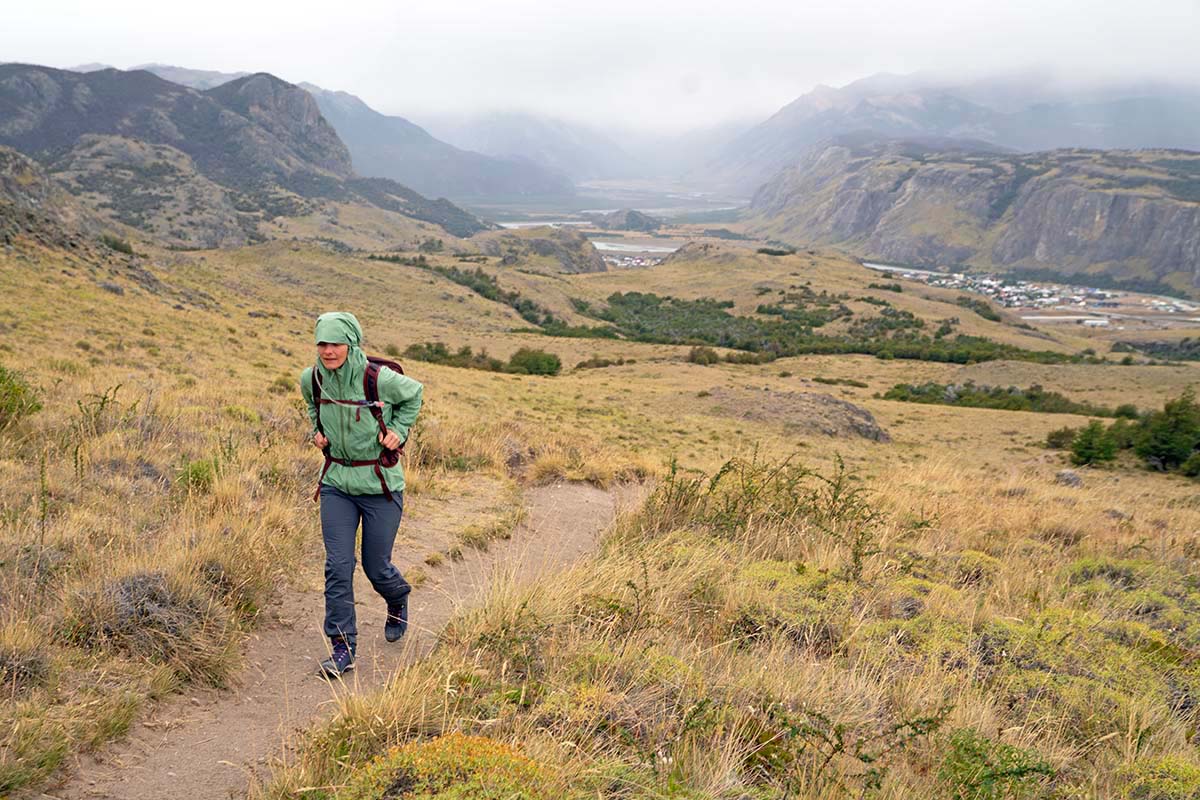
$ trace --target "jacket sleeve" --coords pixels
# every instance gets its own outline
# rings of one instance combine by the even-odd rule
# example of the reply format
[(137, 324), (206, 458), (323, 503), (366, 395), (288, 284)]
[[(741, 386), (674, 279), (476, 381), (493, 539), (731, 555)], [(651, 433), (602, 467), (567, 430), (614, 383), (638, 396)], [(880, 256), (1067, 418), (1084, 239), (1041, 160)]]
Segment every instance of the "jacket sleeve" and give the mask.
[(386, 423), (388, 429), (394, 431), (403, 441), (407, 440), (410, 428), (414, 424), (423, 401), (423, 385), (417, 381), (385, 367), (380, 373), (378, 386), (380, 399), (388, 405)]
[(308, 415), (310, 422), (310, 438), (317, 433), (316, 423), (317, 419), (316, 407), (312, 397), (311, 384), (311, 377), (312, 367), (307, 367), (302, 373), (300, 377), (300, 388), (302, 396), (305, 402)]

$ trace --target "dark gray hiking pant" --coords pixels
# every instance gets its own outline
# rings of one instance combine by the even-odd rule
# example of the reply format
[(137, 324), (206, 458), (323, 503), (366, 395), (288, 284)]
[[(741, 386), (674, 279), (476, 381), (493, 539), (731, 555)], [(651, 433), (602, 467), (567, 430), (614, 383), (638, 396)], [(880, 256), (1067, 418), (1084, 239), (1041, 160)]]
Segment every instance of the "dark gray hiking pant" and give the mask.
[(376, 592), (390, 604), (397, 603), (412, 589), (390, 560), (403, 508), (403, 494), (394, 492), (390, 501), (383, 495), (350, 495), (326, 484), (320, 488), (320, 512), (326, 556), (325, 569), (325, 613), (324, 632), (328, 637), (343, 637), (353, 648), (357, 635), (353, 585), (356, 531), (361, 519), (362, 527), (361, 555), (364, 571)]

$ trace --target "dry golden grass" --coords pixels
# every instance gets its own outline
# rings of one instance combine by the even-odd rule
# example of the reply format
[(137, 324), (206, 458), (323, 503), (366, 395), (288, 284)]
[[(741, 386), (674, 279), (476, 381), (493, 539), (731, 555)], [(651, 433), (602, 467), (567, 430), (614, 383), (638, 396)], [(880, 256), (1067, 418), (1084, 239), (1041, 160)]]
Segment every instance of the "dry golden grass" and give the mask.
[[(426, 384), (427, 404), (407, 454), (409, 492), (455, 493), (466, 475), (521, 481), (588, 480), (602, 486), (663, 474), (667, 461), (711, 472), (735, 454), (772, 460), (789, 454), (827, 476), (840, 456), (882, 514), (856, 580), (845, 579), (848, 548), (805, 515), (723, 536), (684, 513), (665, 527), (644, 514), (619, 526), (597, 562), (531, 587), (500, 580), (486, 604), (455, 621), (433, 658), (399, 674), (381, 697), (352, 697), (262, 794), (290, 798), (303, 786), (338, 786), (359, 765), (391, 745), (458, 729), (510, 742), (588, 796), (661, 797), (679, 788), (699, 797), (770, 797), (785, 784), (803, 798), (861, 790), (867, 765), (844, 752), (823, 763), (783, 721), (821, 728), (803, 709), (825, 714), (853, 739), (951, 706), (939, 730), (896, 749), (877, 797), (934, 797), (951, 730), (970, 727), (996, 741), (1035, 751), (1061, 772), (1063, 797), (1117, 797), (1155, 757), (1193, 764), (1192, 718), (1163, 699), (1161, 683), (1142, 672), (1147, 653), (1100, 636), (1117, 620), (1129, 641), (1164, 645), (1159, 629), (1136, 628), (1125, 589), (1082, 575), (1090, 560), (1137, 561), (1138, 592), (1163, 594), (1162, 580), (1191, 581), (1200, 532), (1195, 483), (1129, 468), (1083, 471), (1083, 490), (1053, 483), (1063, 458), (1039, 446), (1046, 433), (1079, 417), (902, 404), (874, 398), (897, 382), (1038, 383), (1078, 400), (1155, 406), (1200, 379), (1197, 367), (1053, 366), (1001, 362), (966, 366), (809, 355), (761, 365), (689, 365), (684, 347), (510, 333), (525, 324), (515, 313), (427, 271), (280, 242), (231, 252), (147, 253), (146, 265), (161, 287), (52, 253), (0, 258), (0, 362), (31, 379), (46, 408), (0, 436), (0, 660), (8, 702), (0, 720), (0, 787), (36, 786), (71, 756), (121, 734), (145, 704), (191, 680), (219, 685), (236, 671), (239, 638), (278, 584), (309, 558), (316, 523), (308, 499), (316, 468), (294, 382), (310, 359), (309, 326), (319, 311), (349, 308), (365, 323), (369, 352), (437, 339), (506, 356), (523, 345), (560, 355), (568, 370), (556, 378), (521, 377), (411, 363), (407, 370)], [(767, 258), (741, 252), (730, 262), (673, 263), (660, 269), (581, 277), (503, 272), (500, 278), (575, 322), (568, 297), (595, 299), (626, 290), (735, 299), (743, 312), (756, 302), (755, 286), (801, 282), (858, 295), (875, 276), (831, 255)], [(709, 400), (718, 387), (770, 401), (772, 392), (825, 392), (866, 407), (893, 437), (891, 444), (813, 434), (788, 418), (745, 419)], [(111, 599), (139, 587), (161, 592), (202, 624), (172, 627), (166, 617), (152, 652), (122, 639)], [(1044, 340), (909, 292), (889, 299), (926, 317), (959, 316), (966, 330), (1028, 347), (1050, 347)], [(979, 648), (985, 634), (1040, 648), (1039, 627), (1053, 632), (1045, 674), (1005, 673)], [(1072, 650), (1107, 659), (1101, 689), (1077, 681), (1048, 699), (1036, 693)], [(515, 500), (477, 531), (483, 542), (512, 526)], [(592, 355), (635, 362), (599, 369), (570, 369)], [(867, 388), (815, 384), (814, 377), (863, 381)], [(1118, 680), (1118, 666), (1146, 683), (1143, 693)], [(97, 286), (112, 280), (126, 291), (120, 297)], [(1057, 332), (1066, 351), (1080, 343)]]

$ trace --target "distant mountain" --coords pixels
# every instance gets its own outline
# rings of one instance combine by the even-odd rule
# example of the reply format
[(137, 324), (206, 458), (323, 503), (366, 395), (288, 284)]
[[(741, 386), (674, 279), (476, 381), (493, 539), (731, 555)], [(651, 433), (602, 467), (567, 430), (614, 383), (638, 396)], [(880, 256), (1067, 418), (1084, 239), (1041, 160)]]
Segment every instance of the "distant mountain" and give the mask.
[(707, 167), (692, 174), (695, 178), (744, 191), (756, 188), (782, 168), (795, 164), (812, 145), (842, 134), (861, 132), (881, 138), (908, 137), (946, 137), (982, 140), (1018, 150), (1033, 151), (1066, 147), (1113, 148), (1169, 148), (1200, 149), (1200, 89), (1151, 84), (1082, 88), (1063, 87), (1033, 74), (958, 83), (925, 75), (876, 75), (836, 89), (822, 85), (781, 109), (774, 116), (728, 143)]
[(479, 115), (428, 117), (424, 125), (433, 135), (458, 147), (496, 157), (522, 159), (535, 163), (546, 169), (566, 175), (576, 182), (599, 179), (618, 178), (643, 175), (648, 169), (605, 134), (585, 126), (523, 112), (496, 112)]
[(753, 197), (751, 231), (799, 245), (838, 245), (867, 258), (917, 266), (968, 265), (1005, 270), (1052, 270), (1060, 274), (1101, 273), (1118, 280), (1166, 284), (1200, 295), (1200, 154), (1176, 150), (1104, 151), (1073, 149), (1021, 154), (990, 151), (976, 143), (889, 141), (844, 137), (811, 150), (796, 166), (780, 172)]
[(231, 81), (246, 77), (252, 73), (238, 72), (230, 73), (208, 70), (200, 70), (155, 63), (149, 63), (131, 67), (130, 70), (143, 70), (154, 73), (165, 80), (202, 90), (212, 89)]
[(675, 180), (695, 170), (702, 170), (717, 152), (721, 152), (730, 142), (754, 127), (757, 121), (737, 120), (698, 128), (681, 133), (671, 134), (648, 132), (622, 131), (612, 136), (638, 165), (643, 165), (643, 176)]
[[(365, 176), (396, 180), (422, 194), (467, 202), (491, 202), (516, 199), (569, 197), (574, 195), (574, 186), (567, 177), (526, 160), (495, 158), (457, 148), (435, 138), (422, 128), (402, 117), (384, 115), (371, 108), (359, 98), (346, 92), (327, 90), (310, 83), (300, 83), (301, 87), (314, 97), (323, 115), (349, 149), (355, 171)], [(240, 77), (244, 73), (225, 73), (154, 64), (141, 67), (173, 82), (199, 89), (209, 89)]]
[(566, 176), (525, 159), (493, 157), (455, 147), (435, 138), (419, 126), (401, 117), (381, 114), (352, 94), (328, 91), (311, 84), (301, 84), (316, 100), (324, 117), (332, 124), (350, 151), (355, 168), (360, 174), (397, 180), (423, 193), (465, 201), (566, 197), (574, 196), (574, 185)]
[(111, 65), (95, 62), (91, 62), (89, 63), (68, 67), (66, 71), (78, 72), (82, 73), (93, 72), (108, 69), (114, 69), (115, 67)]
[(259, 239), (258, 224), (278, 216), (302, 216), (325, 202), (364, 203), (441, 225), (455, 235), (469, 235), (487, 226), (446, 201), (432, 202), (397, 182), (361, 178), (353, 172), (349, 153), (308, 92), (265, 73), (244, 76), (204, 92), (172, 83), (146, 71), (124, 72), (112, 69), (80, 73), (12, 63), (0, 66), (0, 143), (32, 156), (100, 213), (182, 246), (234, 244)]

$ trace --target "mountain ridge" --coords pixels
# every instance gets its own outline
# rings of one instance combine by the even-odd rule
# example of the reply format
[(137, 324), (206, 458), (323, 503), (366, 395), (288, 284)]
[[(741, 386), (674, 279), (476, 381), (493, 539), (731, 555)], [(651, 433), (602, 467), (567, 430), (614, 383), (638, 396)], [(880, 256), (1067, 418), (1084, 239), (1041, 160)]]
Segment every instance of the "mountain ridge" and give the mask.
[(832, 137), (862, 130), (881, 138), (928, 136), (976, 139), (1027, 152), (1073, 147), (1101, 149), (1173, 148), (1200, 149), (1200, 88), (1154, 84), (1102, 87), (1072, 94), (1032, 75), (963, 81), (923, 75), (895, 75), (883, 73), (867, 77), (838, 88), (819, 86), (786, 104), (766, 120), (726, 144), (693, 178), (750, 192), (771, 178), (776, 172), (797, 162), (809, 148)]
[(267, 73), (254, 73), (203, 92), (176, 84), (144, 70), (127, 72), (111, 69), (79, 73), (32, 65), (0, 64), (0, 142), (37, 159), (101, 214), (162, 237), (167, 243), (188, 246), (216, 246), (261, 240), (258, 223), (280, 216), (301, 216), (328, 202), (358, 202), (388, 208), (411, 218), (436, 223), (455, 235), (468, 235), (488, 227), (452, 204), (432, 202), (402, 184), (362, 178), (354, 173), (349, 152), (308, 92)]
[(878, 142), (841, 138), (814, 149), (795, 166), (781, 171), (758, 191), (751, 202), (751, 230), (797, 244), (838, 245), (864, 257), (917, 266), (967, 265), (1008, 270), (1052, 268), (1065, 274), (1100, 271), (1116, 278), (1158, 281), (1200, 295), (1200, 154), (1182, 150), (1110, 151), (1071, 149), (1026, 153), (989, 151), (970, 144), (953, 150), (943, 141), (938, 148), (901, 140)]

